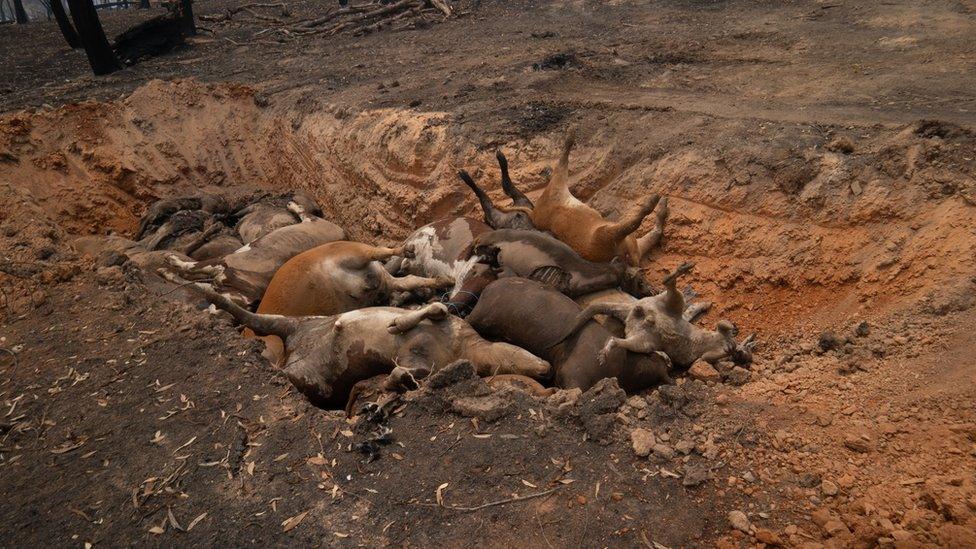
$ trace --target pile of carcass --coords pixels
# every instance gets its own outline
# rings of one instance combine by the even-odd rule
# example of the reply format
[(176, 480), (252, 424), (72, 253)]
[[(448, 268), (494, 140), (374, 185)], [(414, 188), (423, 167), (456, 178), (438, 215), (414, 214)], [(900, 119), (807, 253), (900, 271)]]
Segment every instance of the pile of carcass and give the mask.
[[(690, 304), (676, 281), (693, 267), (684, 263), (666, 277), (659, 292), (642, 279), (638, 262), (662, 240), (668, 201), (652, 194), (617, 221), (610, 221), (571, 194), (568, 184), (569, 156), (574, 138), (568, 137), (543, 193), (534, 203), (511, 182), (504, 154), (498, 153), (503, 191), (513, 200), (510, 206), (496, 205), (464, 170), (458, 176), (478, 195), (486, 222), (464, 217), (444, 219), (419, 228), (398, 247), (379, 247), (347, 240), (343, 229), (323, 218), (313, 199), (299, 193), (283, 197), (267, 197), (236, 208), (213, 196), (164, 200), (151, 205), (133, 241), (116, 238), (115, 251), (181, 285), (228, 313), (244, 327), (244, 336), (264, 338), (268, 356), (315, 405), (343, 409), (358, 383), (367, 383), (387, 391), (415, 390), (427, 375), (459, 359), (470, 361), (479, 375), (544, 395), (550, 387), (586, 390), (604, 378), (613, 377), (629, 393), (666, 383), (697, 360), (750, 363), (754, 340), (736, 341), (734, 324), (721, 320), (714, 331), (697, 326), (694, 320), (709, 308), (707, 303)], [(634, 233), (656, 209), (653, 230), (638, 238)]]

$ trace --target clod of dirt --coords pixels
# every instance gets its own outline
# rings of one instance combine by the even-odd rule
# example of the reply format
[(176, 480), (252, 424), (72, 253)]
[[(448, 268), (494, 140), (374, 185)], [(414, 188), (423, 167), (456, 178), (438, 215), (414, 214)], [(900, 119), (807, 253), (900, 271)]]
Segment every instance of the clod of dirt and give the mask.
[(533, 70), (539, 71), (542, 70), (564, 70), (578, 65), (578, 61), (574, 52), (557, 52), (546, 57), (542, 60), (532, 65)]
[(631, 431), (630, 436), (634, 453), (639, 457), (647, 457), (651, 452), (656, 442), (655, 438), (652, 432), (646, 429), (638, 428)]
[(626, 394), (619, 386), (616, 378), (604, 378), (580, 397), (579, 408), (579, 415), (588, 436), (601, 444), (610, 444), (617, 410), (626, 400)]
[(934, 120), (920, 120), (915, 126), (914, 131), (915, 135), (925, 138), (934, 138), (948, 139), (962, 137), (966, 137), (972, 134), (970, 131), (958, 125), (944, 121)]
[(513, 408), (513, 402), (501, 395), (494, 394), (482, 396), (462, 397), (453, 400), (451, 404), (452, 410), (464, 417), (476, 418), (491, 423), (509, 414)]
[(818, 348), (825, 352), (837, 349), (844, 343), (832, 331), (823, 331), (818, 338)]
[(722, 378), (719, 372), (710, 364), (702, 360), (694, 362), (687, 372), (688, 376), (694, 379), (706, 382), (720, 382)]
[(852, 154), (855, 150), (855, 146), (853, 141), (850, 137), (844, 136), (840, 136), (833, 139), (826, 147), (828, 151), (846, 154)]
[(708, 481), (710, 478), (710, 472), (708, 468), (701, 464), (695, 464), (685, 468), (684, 476), (682, 480), (682, 485), (686, 487), (693, 487), (701, 485)]
[(747, 534), (749, 534), (751, 527), (751, 523), (747, 516), (743, 511), (736, 510), (729, 512), (728, 517), (729, 524), (735, 529)]

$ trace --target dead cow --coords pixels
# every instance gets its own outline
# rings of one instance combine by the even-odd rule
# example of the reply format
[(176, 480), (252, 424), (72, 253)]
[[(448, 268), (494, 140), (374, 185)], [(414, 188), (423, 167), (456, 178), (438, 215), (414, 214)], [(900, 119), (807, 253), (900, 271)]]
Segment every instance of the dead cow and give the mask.
[[(393, 277), (382, 263), (395, 255), (404, 256), (404, 249), (377, 247), (355, 242), (337, 241), (313, 248), (295, 256), (280, 267), (268, 285), (256, 312), (290, 316), (333, 315), (365, 307), (388, 303), (393, 292), (408, 292), (429, 288), (449, 287), (454, 281), (449, 278), (434, 278), (413, 276)], [(272, 359), (280, 361), (284, 356), (280, 341), (271, 335), (265, 339)]]
[(485, 191), (480, 188), (467, 171), (461, 169), (458, 173), (459, 178), (473, 191), (478, 199), (484, 213), (486, 223), (495, 229), (514, 229), (531, 230), (535, 229), (530, 217), (533, 207), (533, 202), (515, 186), (509, 175), (507, 159), (500, 149), (496, 155), (501, 171), (501, 183), (503, 191), (512, 199), (512, 205), (508, 207), (495, 205)]
[[(642, 258), (659, 243), (663, 233), (663, 227), (668, 213), (667, 198), (661, 199), (656, 193), (645, 197), (637, 207), (616, 222), (605, 220), (597, 210), (577, 199), (569, 189), (568, 161), (570, 151), (574, 143), (574, 135), (570, 134), (565, 141), (562, 152), (549, 183), (532, 210), (531, 219), (536, 228), (550, 232), (574, 249), (585, 259), (597, 262), (605, 262), (617, 258), (632, 266), (638, 266)], [(633, 234), (656, 206), (659, 206), (655, 228), (639, 240)]]
[(598, 359), (601, 351), (612, 336), (602, 325), (591, 321), (575, 332), (574, 320), (580, 312), (579, 306), (569, 298), (552, 288), (535, 281), (518, 278), (503, 278), (488, 285), (467, 320), (481, 334), (489, 339), (511, 343), (549, 361), (553, 365), (555, 385), (561, 388), (579, 388), (585, 391), (605, 377), (616, 377), (622, 388), (631, 393), (663, 383), (670, 383), (668, 372), (670, 362), (664, 353), (632, 353), (622, 348), (613, 348), (602, 363)]
[[(416, 311), (387, 307), (368, 308), (331, 316), (290, 317), (252, 313), (238, 306), (204, 283), (188, 286), (259, 335), (275, 335), (283, 340), (290, 356), (283, 373), (316, 406), (339, 409), (345, 406), (351, 389), (357, 382), (382, 374), (392, 375), (390, 387), (412, 382), (458, 359), (470, 360), (480, 375), (486, 376), (495, 373), (524, 375), (535, 378), (548, 376), (550, 368), (547, 362), (516, 346), (486, 341), (464, 321), (448, 314), (443, 304), (432, 304)], [(182, 281), (170, 275), (174, 282)]]
[(151, 205), (141, 219), (139, 228), (134, 236), (134, 240), (139, 241), (146, 237), (150, 231), (162, 224), (177, 212), (186, 210), (203, 212), (212, 216), (221, 216), (227, 214), (231, 207), (223, 197), (215, 195), (203, 195), (198, 197), (186, 197), (158, 200)]
[(265, 196), (235, 212), (234, 217), (238, 219), (236, 227), (243, 243), (248, 244), (269, 233), (280, 228), (295, 224), (302, 220), (287, 206), (293, 202), (310, 215), (319, 217), (323, 215), (317, 203), (309, 196), (301, 192), (295, 192), (290, 195), (275, 197)]
[(537, 280), (547, 284), (570, 296), (577, 296), (605, 289), (619, 287), (635, 295), (643, 297), (652, 293), (637, 269), (630, 268), (619, 262), (597, 263), (584, 259), (566, 244), (547, 234), (536, 231), (513, 230), (505, 229), (483, 234), (476, 238), (471, 253), (500, 269), (500, 277), (515, 276)]
[(402, 247), (411, 251), (410, 257), (396, 256), (387, 265), (388, 271), (394, 274), (407, 274), (428, 277), (442, 277), (455, 279), (459, 283), (463, 281), (463, 275), (474, 261), (471, 260), (469, 252), (475, 238), (492, 230), (489, 226), (477, 220), (466, 217), (458, 217), (439, 220), (419, 228), (404, 240)]
[(750, 363), (754, 342), (752, 335), (740, 346), (734, 339), (736, 331), (733, 323), (723, 320), (718, 323), (716, 331), (705, 330), (689, 322), (685, 317), (686, 305), (684, 296), (676, 287), (677, 278), (693, 269), (693, 264), (685, 263), (664, 279), (665, 291), (655, 296), (642, 299), (630, 304), (604, 302), (590, 304), (579, 314), (572, 331), (590, 325), (590, 321), (597, 315), (609, 315), (624, 323), (625, 338), (614, 337), (607, 341), (602, 354), (606, 356), (619, 349), (640, 353), (665, 352), (677, 368), (687, 368), (700, 358), (712, 364), (727, 357), (739, 363)]
[(304, 220), (300, 223), (280, 228), (248, 244), (231, 254), (205, 261), (188, 262), (174, 256), (169, 261), (170, 265), (186, 278), (211, 280), (219, 291), (227, 293), (240, 303), (248, 307), (262, 298), (267, 287), (280, 267), (293, 257), (305, 251), (326, 243), (345, 239), (345, 230), (330, 221), (308, 215), (299, 205), (292, 203), (289, 207)]

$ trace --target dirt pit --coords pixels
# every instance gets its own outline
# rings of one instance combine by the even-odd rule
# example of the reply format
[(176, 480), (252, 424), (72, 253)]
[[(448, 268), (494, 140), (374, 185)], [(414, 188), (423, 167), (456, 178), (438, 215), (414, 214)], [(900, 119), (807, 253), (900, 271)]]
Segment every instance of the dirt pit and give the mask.
[[(697, 118), (659, 111), (609, 115), (575, 113), (503, 143), (516, 183), (537, 197), (565, 130), (579, 127), (580, 143), (571, 160), (575, 194), (612, 217), (648, 191), (671, 196), (671, 215), (662, 250), (644, 265), (650, 281), (686, 259), (698, 264), (688, 284), (717, 305), (703, 323), (729, 318), (761, 340), (753, 370), (712, 383), (683, 379), (675, 386), (627, 397), (606, 386), (565, 406), (512, 394), (496, 395), (505, 414), (492, 420), (458, 411), (454, 399), (487, 397), (475, 380), (409, 397), (389, 420), (395, 440), (370, 464), (353, 446), (369, 438), (340, 414), (311, 408), (229, 325), (198, 310), (151, 275), (130, 267), (102, 267), (70, 249), (73, 235), (132, 233), (144, 208), (155, 198), (194, 193), (305, 190), (356, 240), (389, 245), (424, 223), (451, 215), (480, 215), (454, 172), (463, 167), (500, 197), (491, 142), (450, 113), (405, 109), (352, 110), (295, 94), (270, 100), (246, 86), (153, 81), (120, 100), (12, 113), (0, 120), (0, 240), (3, 287), (2, 394), (5, 409), (0, 455), (4, 489), (13, 502), (2, 511), (9, 543), (201, 543), (458, 544), (474, 538), (508, 545), (638, 545), (927, 543), (949, 545), (972, 539), (976, 504), (976, 410), (972, 409), (976, 268), (976, 133), (953, 123), (921, 120), (896, 127), (818, 128), (745, 119)], [(630, 439), (637, 428), (652, 432), (656, 444), (649, 457), (636, 456)]]

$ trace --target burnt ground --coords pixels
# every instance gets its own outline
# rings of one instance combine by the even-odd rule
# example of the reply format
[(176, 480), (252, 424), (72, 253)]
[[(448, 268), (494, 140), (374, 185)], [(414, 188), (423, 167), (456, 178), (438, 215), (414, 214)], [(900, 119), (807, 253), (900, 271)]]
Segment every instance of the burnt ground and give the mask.
[[(83, 54), (65, 49), (53, 23), (0, 27), (0, 111), (38, 110), (4, 117), (0, 188), (14, 207), (0, 212), (1, 319), (0, 350), (0, 480), (9, 503), (2, 512), (4, 544), (210, 544), (461, 545), (476, 540), (507, 546), (650, 545), (973, 546), (976, 506), (973, 318), (973, 196), (976, 107), (976, 5), (971, 1), (904, 2), (633, 1), (459, 2), (459, 16), (421, 28), (367, 35), (290, 38), (247, 16), (212, 24), (185, 49), (104, 78), (90, 77)], [(585, 405), (573, 406), (565, 418), (548, 404), (512, 397), (506, 416), (489, 423), (444, 410), (438, 395), (413, 394), (390, 422), (396, 442), (371, 464), (354, 447), (364, 436), (340, 414), (309, 407), (228, 324), (199, 312), (169, 288), (130, 269), (101, 268), (69, 250), (69, 232), (125, 230), (148, 199), (209, 181), (231, 185), (311, 185), (308, 171), (237, 179), (270, 148), (192, 159), (171, 172), (149, 162), (145, 179), (127, 179), (147, 150), (118, 145), (110, 112), (135, 113), (166, 129), (164, 153), (184, 136), (202, 149), (246, 141), (248, 129), (305, 125), (323, 110), (342, 115), (386, 108), (450, 114), (450, 138), (484, 150), (511, 145), (538, 169), (566, 128), (582, 124), (590, 147), (579, 155), (599, 166), (576, 192), (613, 211), (644, 182), (603, 190), (631, 165), (662, 160), (661, 180), (677, 205), (661, 262), (696, 257), (702, 276), (694, 281), (724, 314), (761, 333), (759, 361), (747, 378), (649, 393), (612, 412), (614, 432), (606, 446), (588, 436)], [(390, 241), (432, 216), (473, 210), (460, 194), (377, 192), (362, 172), (348, 184), (323, 179), (328, 210), (355, 235)], [(173, 131), (166, 123), (181, 117), (223, 121), (244, 110), (227, 81), (258, 90), (252, 102), (276, 116), (274, 124), (213, 124), (218, 134)], [(651, 430), (673, 455), (635, 458), (628, 435), (637, 426)], [(349, 166), (375, 159), (368, 129), (356, 128), (342, 158)], [(296, 21), (323, 13), (328, 5), (299, 1), (277, 16)], [(104, 14), (105, 27), (113, 35), (147, 16), (134, 12)], [(92, 181), (75, 192), (49, 193), (32, 172), (57, 181)], [(544, 496), (471, 511), (451, 510), (552, 490)], [(198, 2), (197, 15), (217, 14), (238, 2)], [(729, 510), (743, 510), (752, 524), (736, 531), (727, 519)], [(201, 91), (192, 84), (144, 85), (187, 77), (215, 86)], [(840, 166), (839, 187), (820, 182), (826, 166)], [(35, 115), (41, 138), (18, 133)], [(151, 94), (174, 93), (154, 113)], [(199, 104), (219, 112), (214, 120), (194, 113)], [(136, 104), (109, 103), (142, 89)], [(379, 141), (395, 143), (400, 118)], [(430, 172), (421, 160), (396, 170)], [(542, 175), (522, 172), (537, 191)], [(99, 101), (89, 112), (73, 102)], [(415, 213), (400, 215), (402, 198)], [(854, 331), (866, 319), (867, 336)]]
[[(230, 324), (177, 299), (179, 294), (132, 268), (101, 268), (95, 275), (85, 263), (57, 272), (62, 282), (50, 297), (40, 297), (31, 315), (14, 318), (4, 332), (5, 342), (16, 341), (17, 360), (4, 362), (4, 396), (9, 403), (3, 444), (5, 493), (17, 495), (17, 504), (4, 507), (5, 540), (15, 543), (122, 545), (148, 542), (155, 544), (282, 545), (286, 543), (345, 545), (449, 545), (480, 538), (504, 545), (636, 545), (646, 539), (665, 544), (701, 544), (725, 531), (724, 515), (733, 501), (714, 486), (682, 487), (679, 473), (686, 467), (719, 473), (726, 465), (694, 455), (673, 465), (635, 457), (627, 444), (611, 437), (599, 442), (626, 397), (620, 390), (584, 394), (579, 405), (560, 408), (522, 394), (502, 393), (500, 405), (484, 413), (452, 413), (456, 398), (485, 396), (488, 388), (460, 375), (458, 384), (406, 396), (387, 423), (394, 435), (372, 463), (353, 445), (371, 439), (359, 423), (347, 422), (344, 412), (314, 409), (261, 359), (257, 346), (241, 339)], [(705, 414), (709, 390), (690, 384), (670, 400), (653, 398), (642, 416), (668, 428), (674, 437), (698, 437), (690, 419)], [(474, 510), (453, 510), (541, 493), (542, 497)], [(726, 429), (742, 432), (744, 426), (726, 421)], [(436, 491), (444, 483), (441, 507)], [(303, 517), (289, 528), (288, 518)]]

